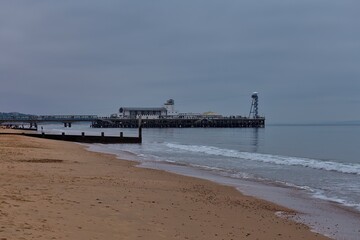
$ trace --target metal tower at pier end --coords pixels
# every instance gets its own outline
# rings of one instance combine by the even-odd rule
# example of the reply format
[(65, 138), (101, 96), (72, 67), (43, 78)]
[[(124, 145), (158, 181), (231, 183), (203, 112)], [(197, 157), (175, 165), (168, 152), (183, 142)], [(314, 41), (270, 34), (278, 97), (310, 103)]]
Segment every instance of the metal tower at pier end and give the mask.
[(252, 97), (252, 102), (249, 115), (249, 119), (252, 115), (253, 118), (259, 118), (258, 111), (258, 93), (256, 92), (254, 92), (251, 97)]

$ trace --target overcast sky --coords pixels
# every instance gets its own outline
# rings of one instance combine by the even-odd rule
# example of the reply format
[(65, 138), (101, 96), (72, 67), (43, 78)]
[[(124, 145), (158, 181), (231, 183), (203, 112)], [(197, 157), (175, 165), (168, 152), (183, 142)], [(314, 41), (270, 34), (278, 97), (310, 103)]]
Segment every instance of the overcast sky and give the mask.
[(175, 99), (176, 108), (181, 112), (203, 112), (211, 110), (226, 115), (234, 114), (245, 115), (249, 113), (252, 91), (258, 91), (260, 100), (259, 112), (267, 117), (268, 122), (308, 122), (354, 120), (360, 120), (360, 1), (356, 0), (153, 0), (104, 1), (91, 0), (1, 0), (0, 5), (0, 112), (20, 112), (38, 114), (94, 114), (105, 115), (116, 112), (120, 106), (141, 107), (161, 106), (169, 97)]

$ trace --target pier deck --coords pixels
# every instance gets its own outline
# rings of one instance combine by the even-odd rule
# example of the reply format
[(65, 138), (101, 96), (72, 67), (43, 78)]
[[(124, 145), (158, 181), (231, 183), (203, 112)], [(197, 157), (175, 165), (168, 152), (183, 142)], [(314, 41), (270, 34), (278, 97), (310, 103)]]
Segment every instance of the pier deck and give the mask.
[[(265, 128), (265, 117), (259, 117), (252, 118), (242, 117), (234, 117), (212, 118), (166, 118), (147, 119), (143, 117), (141, 124), (143, 128)], [(53, 116), (30, 116), (22, 117), (0, 118), (0, 124), (8, 124), (20, 125), (24, 123), (30, 124), (29, 128), (33, 128), (37, 129), (37, 124), (48, 122), (59, 122), (64, 124), (64, 127), (71, 127), (73, 122), (91, 122), (91, 126), (95, 128), (135, 128), (139, 127), (139, 119), (135, 118), (119, 118), (99, 117), (95, 115), (55, 115)]]
[[(257, 118), (253, 119), (249, 118), (218, 118), (210, 119), (212, 118), (196, 119), (182, 119), (178, 118), (174, 119), (170, 118), (166, 118), (162, 119), (143, 119), (141, 123), (142, 128), (265, 128), (265, 118)], [(98, 119), (92, 122), (92, 127), (97, 128), (135, 128), (139, 127), (139, 119), (130, 119), (108, 118), (105, 119)]]

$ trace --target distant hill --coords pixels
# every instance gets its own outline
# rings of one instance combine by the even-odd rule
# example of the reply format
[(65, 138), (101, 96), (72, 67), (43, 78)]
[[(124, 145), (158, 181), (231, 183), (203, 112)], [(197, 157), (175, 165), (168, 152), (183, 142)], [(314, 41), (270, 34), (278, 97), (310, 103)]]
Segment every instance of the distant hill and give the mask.
[(19, 117), (33, 116), (35, 115), (21, 113), (15, 112), (6, 113), (0, 112), (0, 118), (4, 118)]

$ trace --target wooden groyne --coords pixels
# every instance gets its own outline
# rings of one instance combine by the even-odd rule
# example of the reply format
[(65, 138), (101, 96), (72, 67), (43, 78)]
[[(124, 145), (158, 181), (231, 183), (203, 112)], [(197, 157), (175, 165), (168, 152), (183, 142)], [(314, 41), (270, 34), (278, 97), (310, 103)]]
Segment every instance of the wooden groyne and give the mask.
[(142, 140), (141, 129), (139, 129), (139, 136), (137, 137), (124, 137), (122, 133), (121, 132), (119, 136), (105, 136), (103, 132), (102, 132), (100, 136), (87, 135), (86, 136), (84, 132), (80, 135), (68, 135), (64, 133), (60, 134), (33, 133), (24, 133), (26, 132), (20, 133), (0, 133), (0, 135), (24, 135), (22, 136), (41, 138), (55, 140), (75, 142), (84, 143), (91, 143), (114, 144), (138, 144), (142, 143)]
[[(218, 118), (210, 119), (212, 118), (194, 119), (183, 119), (177, 118), (173, 119), (169, 118), (159, 119), (143, 119), (141, 122), (141, 126), (144, 128), (265, 128), (265, 118), (232, 118)], [(98, 119), (92, 122), (92, 128), (135, 128), (139, 127), (139, 119), (129, 119), (109, 118), (104, 119)]]

